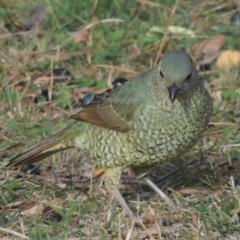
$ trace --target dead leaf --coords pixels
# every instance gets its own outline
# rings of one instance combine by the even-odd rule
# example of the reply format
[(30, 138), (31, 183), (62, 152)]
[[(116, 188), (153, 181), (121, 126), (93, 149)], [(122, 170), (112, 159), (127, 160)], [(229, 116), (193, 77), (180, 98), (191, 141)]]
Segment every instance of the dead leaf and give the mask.
[(240, 0), (237, 0), (235, 1), (236, 7), (239, 11), (240, 7)]
[(234, 119), (235, 123), (240, 123), (240, 117), (235, 117)]
[(201, 41), (197, 43), (192, 46), (191, 51), (192, 55), (199, 56), (197, 55), (203, 54), (210, 55), (215, 53), (219, 51), (223, 45), (225, 41), (225, 37), (222, 33), (211, 38), (202, 40)]
[(178, 191), (179, 193), (188, 195), (191, 194), (195, 194), (199, 193), (206, 194), (211, 194), (212, 192), (212, 190), (204, 188), (202, 189), (184, 188), (186, 189), (182, 189)]
[(195, 228), (197, 228), (199, 223), (199, 219), (198, 214), (196, 214), (196, 213), (192, 215), (192, 223)]
[(222, 68), (228, 68), (239, 65), (240, 63), (240, 51), (225, 50), (218, 58), (216, 63), (217, 67)]
[(222, 90), (213, 90), (211, 91), (211, 95), (215, 100), (216, 101), (220, 101), (222, 98)]
[(129, 48), (127, 48), (129, 53), (133, 55), (133, 57), (136, 57), (140, 55), (141, 53), (141, 48), (139, 48), (136, 42), (136, 41), (131, 45), (127, 47)]
[(210, 55), (205, 56), (202, 60), (196, 62), (197, 67), (199, 64), (199, 66), (202, 65), (206, 65), (211, 63), (218, 58), (221, 53), (221, 51), (219, 51), (215, 53)]
[[(21, 210), (21, 215), (25, 215), (26, 216), (30, 215), (34, 215), (38, 214), (40, 209), (42, 209), (42, 206), (39, 206), (41, 205), (34, 203), (29, 204), (22, 212)], [(42, 203), (40, 204), (42, 205)]]
[(83, 42), (88, 42), (89, 40), (89, 34), (86, 30), (82, 29), (80, 29), (80, 30), (74, 33), (73, 34), (73, 38), (76, 43)]

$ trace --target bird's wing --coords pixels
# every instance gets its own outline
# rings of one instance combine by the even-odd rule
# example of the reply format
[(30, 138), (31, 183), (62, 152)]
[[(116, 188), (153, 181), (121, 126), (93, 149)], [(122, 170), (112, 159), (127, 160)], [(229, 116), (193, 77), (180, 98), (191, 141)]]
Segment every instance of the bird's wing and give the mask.
[(126, 132), (130, 130), (129, 122), (132, 118), (134, 114), (136, 108), (139, 104), (140, 99), (136, 100), (127, 100), (130, 99), (134, 99), (134, 97), (132, 98), (123, 94), (119, 94), (117, 98), (113, 96), (118, 93), (118, 89), (114, 89), (108, 91), (101, 95), (100, 95), (89, 104), (83, 108), (80, 112), (70, 117), (72, 119), (88, 122), (95, 125), (113, 130), (121, 131), (122, 132)]

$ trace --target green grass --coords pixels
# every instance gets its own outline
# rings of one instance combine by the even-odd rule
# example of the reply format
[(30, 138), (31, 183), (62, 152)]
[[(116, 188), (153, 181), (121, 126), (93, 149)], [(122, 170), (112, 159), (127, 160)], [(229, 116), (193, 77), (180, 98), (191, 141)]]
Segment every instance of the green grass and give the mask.
[[(179, 49), (187, 51), (204, 36), (214, 36), (220, 33), (226, 34), (226, 40), (222, 49), (239, 50), (239, 27), (230, 25), (224, 19), (230, 19), (234, 6), (224, 1), (181, 1), (177, 6), (177, 11), (172, 11), (175, 1), (150, 1), (144, 4), (139, 1), (80, 1), (52, 0), (43, 2), (49, 7), (49, 14), (45, 23), (30, 34), (26, 35), (19, 21), (28, 15), (36, 5), (37, 0), (23, 1), (3, 0), (0, 10), (0, 82), (0, 147), (1, 167), (22, 150), (65, 127), (71, 121), (67, 118), (79, 110), (79, 102), (86, 93), (104, 91), (111, 86), (111, 81), (118, 77), (131, 78), (153, 66), (159, 50), (165, 51)], [(111, 200), (105, 188), (93, 174), (95, 168), (91, 165), (87, 153), (76, 150), (71, 150), (57, 154), (41, 163), (41, 176), (20, 173), (16, 170), (0, 169), (1, 190), (0, 195), (0, 238), (21, 239), (142, 239), (147, 236), (152, 239), (239, 239), (239, 206), (240, 200), (238, 188), (234, 185), (225, 184), (232, 174), (235, 180), (239, 180), (240, 105), (238, 68), (219, 70), (212, 63), (212, 71), (200, 74), (208, 78), (207, 86), (215, 99), (213, 116), (209, 128), (204, 136), (189, 154), (171, 164), (157, 167), (150, 175), (155, 180), (188, 162), (202, 158), (203, 160), (185, 168), (157, 184), (168, 193), (181, 208), (175, 212), (168, 208), (159, 197), (143, 184), (125, 173), (123, 176), (124, 188), (122, 192), (132, 208), (143, 223), (132, 226), (117, 203)], [(167, 32), (165, 28), (168, 24), (182, 27), (196, 32), (196, 36), (192, 37)], [(52, 69), (65, 68), (71, 72), (71, 78), (54, 80), (51, 76)], [(89, 35), (88, 40), (77, 43), (72, 39), (72, 33), (85, 28)], [(41, 94), (36, 105), (33, 101), (41, 90), (48, 89), (53, 99), (50, 103)], [(163, 28), (160, 32), (149, 31), (153, 27)], [(47, 207), (54, 209), (49, 213), (45, 213)], [(169, 22), (171, 13), (174, 18)], [(108, 22), (98, 23), (101, 19)]]

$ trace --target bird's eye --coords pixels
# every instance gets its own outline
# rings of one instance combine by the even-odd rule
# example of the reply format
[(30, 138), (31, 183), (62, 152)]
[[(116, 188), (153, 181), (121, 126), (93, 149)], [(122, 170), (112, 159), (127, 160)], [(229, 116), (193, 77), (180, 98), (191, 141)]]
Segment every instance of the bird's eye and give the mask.
[(160, 75), (163, 79), (164, 77), (164, 76), (161, 70), (160, 71)]
[(186, 80), (190, 80), (190, 79), (192, 75), (192, 73), (190, 73), (186, 78)]

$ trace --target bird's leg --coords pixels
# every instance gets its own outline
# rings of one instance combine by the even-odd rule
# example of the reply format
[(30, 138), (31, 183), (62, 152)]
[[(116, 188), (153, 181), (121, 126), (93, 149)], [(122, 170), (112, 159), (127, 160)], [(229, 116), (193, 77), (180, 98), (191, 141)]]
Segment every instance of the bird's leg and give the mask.
[(121, 206), (124, 210), (126, 214), (130, 219), (135, 220), (136, 220), (136, 218), (126, 202), (119, 191), (120, 190), (114, 189), (116, 190), (111, 190), (111, 191), (113, 194), (115, 198), (119, 202)]
[(144, 180), (150, 188), (152, 188), (165, 202), (169, 207), (174, 209), (177, 208), (177, 207), (169, 197), (164, 193), (148, 178), (146, 176), (152, 169), (154, 167), (150, 166), (147, 166), (143, 167), (139, 166), (137, 167), (133, 167), (132, 170), (136, 175), (137, 177), (137, 179), (144, 179)]
[(126, 202), (119, 191), (120, 179), (122, 171), (122, 167), (117, 167), (110, 169), (106, 170), (105, 177), (104, 182), (105, 180), (105, 185), (108, 190), (113, 193), (113, 195), (118, 202), (119, 202), (121, 206), (124, 210), (128, 217), (132, 219), (132, 220), (136, 220), (136, 218), (134, 215)]
[(149, 186), (150, 187), (164, 200), (166, 204), (168, 204), (170, 208), (176, 209), (177, 207), (170, 198), (155, 185), (149, 178), (145, 177), (143, 178), (145, 181)]

